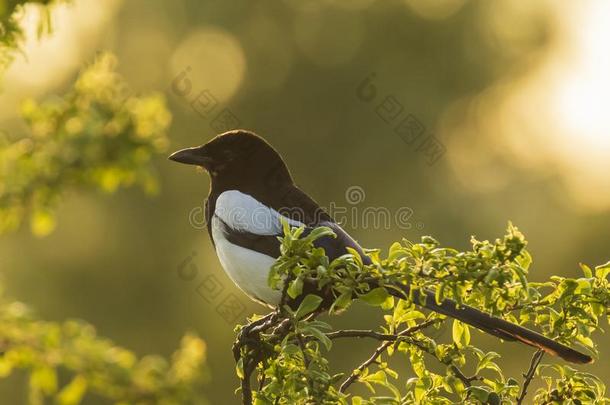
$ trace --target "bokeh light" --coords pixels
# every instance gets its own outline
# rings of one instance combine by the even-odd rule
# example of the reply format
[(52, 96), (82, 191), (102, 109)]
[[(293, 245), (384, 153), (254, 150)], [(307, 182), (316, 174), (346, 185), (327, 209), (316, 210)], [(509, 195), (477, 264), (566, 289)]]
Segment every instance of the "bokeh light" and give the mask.
[(121, 0), (109, 0), (102, 3), (94, 0), (84, 0), (58, 5), (51, 10), (52, 34), (39, 37), (37, 33), (40, 20), (47, 17), (40, 14), (40, 8), (33, 6), (26, 7), (21, 18), (25, 36), (22, 52), (16, 55), (16, 59), (7, 72), (2, 84), (2, 95), (0, 99), (0, 117), (5, 118), (18, 115), (19, 101), (28, 96), (36, 96), (63, 82), (80, 68), (83, 60), (91, 57), (97, 50), (102, 38), (110, 36), (112, 32), (112, 27), (109, 22), (118, 10), (122, 2)]
[[(610, 160), (606, 158), (610, 152), (610, 125), (607, 118), (610, 111), (608, 100), (610, 80), (607, 74), (610, 67), (610, 57), (606, 45), (610, 37), (610, 27), (606, 21), (610, 11), (609, 3), (594, 0), (577, 4), (553, 3), (547, 5), (554, 32), (554, 38), (542, 53), (531, 53), (525, 65), (481, 93), (457, 102), (446, 114), (446, 129), (453, 145), (452, 161), (460, 177), (466, 179), (464, 185), (485, 190), (504, 187), (509, 180), (503, 173), (502, 165), (532, 168), (542, 175), (560, 177), (566, 188), (567, 197), (584, 207), (604, 210), (610, 208)], [(506, 21), (512, 13), (503, 13), (504, 18), (497, 28), (504, 40), (512, 38), (511, 32), (521, 31), (516, 21), (511, 27)], [(465, 147), (489, 149), (492, 153), (464, 154)], [(513, 44), (523, 43), (520, 36), (514, 41), (507, 41)], [(515, 10), (524, 10), (523, 2)], [(481, 180), (473, 182), (472, 177)]]
[(415, 13), (424, 18), (436, 20), (444, 19), (449, 17), (458, 11), (463, 5), (465, 1), (463, 0), (436, 0), (432, 1), (420, 0), (404, 0), (405, 2)]
[(246, 59), (240, 42), (234, 35), (222, 29), (214, 27), (205, 27), (195, 29), (186, 36), (178, 46), (170, 60), (171, 79), (187, 69), (194, 89), (208, 89), (220, 101), (227, 101), (236, 93), (243, 81), (246, 71)]

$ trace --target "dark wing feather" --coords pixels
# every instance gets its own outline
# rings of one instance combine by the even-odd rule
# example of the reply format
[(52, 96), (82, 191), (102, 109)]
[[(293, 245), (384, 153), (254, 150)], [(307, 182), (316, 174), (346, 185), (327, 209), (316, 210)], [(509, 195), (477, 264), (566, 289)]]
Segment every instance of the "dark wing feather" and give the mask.
[[(569, 347), (546, 337), (534, 331), (490, 315), (475, 308), (466, 305), (458, 306), (454, 300), (446, 299), (441, 303), (437, 305), (433, 292), (426, 292), (426, 298), (423, 306), (431, 310), (462, 321), (487, 333), (509, 341), (517, 341), (541, 349), (548, 353), (575, 363), (592, 363), (592, 358)], [(306, 224), (305, 235), (320, 226), (327, 226), (335, 232), (336, 237), (322, 237), (315, 242), (315, 246), (324, 248), (327, 256), (332, 260), (346, 253), (346, 247), (351, 247), (360, 253), (364, 263), (369, 264), (370, 260), (358, 243), (352, 238), (313, 200), (295, 186), (291, 186), (274, 198), (267, 200), (256, 198), (287, 217)], [(258, 235), (234, 230), (227, 227), (226, 231), (227, 237), (230, 242), (259, 252), (275, 258), (280, 256), (280, 246), (279, 235)], [(399, 284), (400, 292), (390, 288), (389, 292), (401, 299), (409, 295), (409, 286)], [(325, 301), (332, 302), (332, 297), (328, 294), (318, 291), (315, 285), (305, 286), (302, 296), (310, 292), (325, 295)], [(289, 304), (296, 307), (299, 299)], [(414, 302), (420, 302), (416, 293)]]
[[(274, 235), (260, 235), (251, 233), (241, 230), (235, 230), (223, 222), (223, 230), (228, 241), (234, 244), (266, 255), (275, 258), (280, 257), (280, 234)], [(328, 226), (335, 232), (336, 237), (325, 236), (318, 239), (314, 242), (314, 246), (322, 248), (331, 261), (338, 257), (348, 253), (346, 247), (350, 247), (359, 252), (364, 263), (369, 264), (371, 260), (364, 253), (361, 247), (341, 228), (336, 223), (323, 223), (319, 226)], [(309, 234), (315, 228), (306, 227), (302, 236)]]

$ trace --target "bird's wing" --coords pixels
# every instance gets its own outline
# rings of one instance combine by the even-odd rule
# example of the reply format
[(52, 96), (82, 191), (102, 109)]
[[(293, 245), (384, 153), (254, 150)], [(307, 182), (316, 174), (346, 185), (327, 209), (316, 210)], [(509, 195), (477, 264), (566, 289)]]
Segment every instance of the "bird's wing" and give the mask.
[[(263, 204), (257, 208), (257, 220), (267, 222), (268, 229), (275, 228), (277, 232), (257, 232), (254, 226), (250, 227), (238, 226), (231, 227), (230, 223), (226, 224), (225, 234), (230, 242), (239, 246), (245, 247), (276, 258), (280, 256), (278, 237), (282, 236), (281, 218), (288, 220), (292, 226), (305, 226), (303, 237), (308, 234), (314, 229), (323, 226), (328, 227), (335, 233), (336, 237), (322, 237), (315, 241), (314, 246), (324, 248), (327, 256), (332, 260), (348, 252), (346, 247), (352, 248), (359, 252), (364, 262), (368, 264), (371, 260), (365, 255), (361, 246), (331, 218), (329, 214), (310, 197), (296, 186), (289, 185), (273, 193), (264, 193), (264, 195), (252, 194), (252, 204)], [(263, 209), (259, 209), (263, 206), (271, 209), (268, 213)], [(275, 221), (275, 224), (269, 224), (270, 221)]]
[[(232, 228), (225, 223), (223, 228), (227, 239), (230, 243), (276, 258), (280, 257), (280, 240), (281, 234), (267, 235), (256, 234), (243, 230)], [(364, 254), (364, 252), (358, 243), (353, 240), (339, 225), (333, 222), (323, 222), (319, 225), (331, 228), (337, 237), (325, 236), (319, 238), (314, 242), (314, 246), (322, 248), (331, 261), (338, 257), (348, 253), (347, 247), (352, 248), (359, 252), (365, 265), (370, 263), (370, 258)], [(305, 236), (316, 228), (305, 226), (302, 236)]]
[[(465, 305), (458, 305), (454, 300), (446, 299), (437, 305), (433, 292), (425, 292), (425, 299), (419, 300), (419, 293), (415, 294), (414, 302), (431, 310), (462, 321), (485, 332), (505, 340), (520, 342), (575, 363), (588, 363), (592, 361), (591, 357), (524, 327), (514, 324), (475, 308)], [(315, 246), (324, 248), (327, 256), (332, 260), (348, 252), (346, 247), (351, 247), (360, 253), (364, 263), (369, 264), (371, 259), (365, 255), (361, 246), (309, 197), (296, 187), (291, 187), (279, 201), (266, 202), (270, 208), (282, 214), (277, 217), (278, 222), (281, 215), (287, 217), (286, 211), (292, 212), (291, 219), (305, 224), (305, 235), (320, 226), (327, 226), (334, 231), (337, 237), (323, 236), (314, 242)], [(226, 233), (228, 240), (232, 243), (258, 251), (272, 257), (280, 257), (280, 234), (268, 235), (261, 235), (242, 230), (232, 229), (228, 226)], [(399, 298), (409, 297), (409, 285), (398, 284), (398, 289), (388, 289), (389, 292)], [(324, 297), (329, 300), (333, 297)]]

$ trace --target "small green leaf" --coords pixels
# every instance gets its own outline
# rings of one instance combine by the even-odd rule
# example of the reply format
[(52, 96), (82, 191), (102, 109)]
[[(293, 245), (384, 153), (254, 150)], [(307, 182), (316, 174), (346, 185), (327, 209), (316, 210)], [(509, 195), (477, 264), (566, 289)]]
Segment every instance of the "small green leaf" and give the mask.
[(530, 253), (526, 250), (522, 250), (520, 255), (516, 258), (517, 263), (525, 270), (528, 270), (532, 262), (532, 257)]
[(31, 374), (30, 379), (30, 385), (36, 388), (41, 390), (44, 394), (50, 395), (55, 393), (57, 389), (57, 374), (55, 369), (49, 366), (43, 365), (35, 368)]
[(325, 333), (324, 333), (318, 329), (310, 326), (311, 327), (306, 328), (302, 331), (313, 336), (319, 341), (323, 344), (326, 349), (326, 350), (330, 350), (332, 346), (332, 342), (330, 338), (327, 337)]
[(400, 257), (404, 256), (405, 252), (405, 250), (401, 244), (397, 242), (395, 242), (390, 246), (388, 256), (388, 260), (391, 261), (398, 259)]
[(307, 242), (312, 242), (322, 237), (328, 236), (332, 237), (336, 237), (336, 235), (332, 230), (331, 228), (327, 227), (318, 227), (314, 229), (304, 238), (303, 239), (309, 241)]
[(358, 265), (360, 267), (364, 266), (363, 265), (362, 257), (361, 257), (359, 252), (354, 249), (350, 247), (346, 247), (346, 250), (351, 254)]
[(301, 295), (303, 288), (303, 278), (301, 277), (297, 277), (291, 282), (286, 292), (290, 298), (294, 299), (300, 295)]
[(458, 320), (453, 320), (453, 326), (452, 330), (453, 340), (457, 347), (462, 348), (468, 346), (470, 342), (470, 333), (468, 325), (465, 324)]
[(80, 403), (86, 391), (87, 387), (87, 382), (85, 378), (78, 374), (75, 378), (60, 391), (56, 398), (59, 405), (76, 405)]
[(372, 306), (380, 306), (385, 302), (389, 295), (386, 289), (382, 287), (377, 287), (363, 295), (358, 296), (360, 297), (358, 298)]
[(469, 391), (470, 396), (476, 399), (482, 403), (487, 403), (488, 399), (490, 395), (490, 391), (487, 389), (480, 386), (472, 386), (467, 389), (468, 393)]
[(296, 319), (300, 319), (317, 309), (321, 303), (323, 299), (316, 295), (308, 294), (303, 300), (299, 306), (295, 314)]
[(610, 262), (606, 263), (606, 264), (598, 266), (595, 267), (595, 274), (596, 278), (603, 280), (610, 274)]
[(585, 264), (581, 263), (579, 263), (584, 275), (586, 278), (590, 278), (593, 277), (593, 272), (590, 267)]
[(348, 308), (352, 301), (352, 296), (353, 294), (351, 290), (341, 294), (333, 303), (330, 309), (330, 312), (333, 312), (342, 310)]
[(236, 364), (236, 373), (239, 378), (242, 379), (244, 378), (243, 361), (243, 357), (240, 357)]

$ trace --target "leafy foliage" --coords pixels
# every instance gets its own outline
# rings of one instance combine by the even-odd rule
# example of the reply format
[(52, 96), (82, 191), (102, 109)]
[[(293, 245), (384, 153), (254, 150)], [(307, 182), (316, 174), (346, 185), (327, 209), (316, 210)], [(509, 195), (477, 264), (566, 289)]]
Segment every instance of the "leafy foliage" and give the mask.
[[(346, 309), (357, 299), (378, 307), (384, 312), (384, 323), (376, 330), (333, 330), (329, 324), (315, 318), (323, 310), (322, 299), (314, 295), (307, 295), (295, 312), (285, 305), (264, 318), (257, 318), (242, 329), (234, 350), (245, 403), (268, 404), (340, 403), (345, 404), (498, 404), (523, 403), (531, 379), (537, 375), (546, 381), (547, 387), (536, 392), (534, 399), (539, 404), (580, 403), (610, 404), (603, 383), (594, 376), (563, 366), (538, 366), (543, 352), (536, 352), (525, 380), (521, 383), (515, 378), (503, 374), (498, 353), (482, 351), (473, 344), (474, 336), (469, 325), (418, 309), (413, 301), (414, 291), (434, 290), (438, 302), (448, 298), (481, 309), (515, 323), (540, 328), (544, 334), (567, 344), (580, 346), (596, 356), (597, 349), (592, 337), (594, 332), (601, 330), (600, 321), (609, 315), (610, 302), (609, 285), (610, 263), (592, 269), (582, 265), (583, 277), (576, 279), (553, 277), (545, 283), (528, 282), (527, 277), (532, 260), (523, 235), (510, 224), (504, 237), (492, 242), (472, 239), (472, 249), (464, 252), (442, 247), (432, 237), (423, 237), (419, 243), (404, 242), (392, 244), (385, 259), (377, 249), (367, 252), (373, 263), (366, 266), (355, 251), (329, 262), (323, 250), (313, 246), (314, 239), (333, 234), (330, 229), (320, 228), (301, 238), (303, 228), (291, 229), (285, 225), (281, 256), (272, 269), (269, 280), (271, 286), (277, 289), (283, 288), (283, 302), (300, 294), (308, 282), (334, 297), (328, 313), (335, 314)], [(332, 374), (325, 354), (336, 340), (350, 337), (373, 338), (382, 343), (360, 366), (348, 373)], [(403, 356), (411, 366), (414, 377), (404, 379), (388, 364), (394, 356)], [(452, 322), (452, 342), (445, 342), (435, 338), (434, 330), (444, 322)], [(411, 296), (397, 299), (387, 292), (399, 284), (411, 285)], [(370, 389), (370, 398), (350, 395), (347, 391), (354, 382)], [(260, 388), (255, 391), (250, 388), (250, 374), (256, 374)], [(289, 281), (282, 287), (284, 278)]]
[[(26, 216), (30, 215), (32, 231), (40, 236), (46, 234), (54, 228), (53, 211), (62, 194), (69, 188), (96, 188), (111, 193), (121, 186), (140, 185), (147, 191), (154, 192), (157, 184), (149, 163), (153, 155), (163, 150), (167, 142), (165, 133), (171, 118), (160, 95), (140, 97), (130, 93), (126, 82), (115, 72), (116, 60), (111, 54), (101, 54), (93, 64), (82, 71), (71, 90), (62, 97), (51, 98), (41, 104), (29, 99), (23, 104), (22, 113), (31, 133), (26, 136), (0, 136), (0, 233), (17, 228)], [(48, 322), (37, 319), (27, 307), (20, 302), (3, 300), (0, 296), (0, 378), (5, 379), (18, 372), (26, 372), (29, 376), (28, 402), (33, 405), (46, 403), (50, 400), (62, 405), (79, 404), (90, 395), (104, 398), (118, 404), (203, 404), (200, 388), (207, 374), (205, 367), (206, 344), (194, 335), (186, 334), (170, 361), (158, 356), (146, 356), (139, 359), (134, 353), (96, 335), (94, 327), (82, 321)], [(35, 1), (0, 1), (0, 75), (20, 48), (23, 37), (18, 21), (26, 3), (35, 3), (40, 6), (39, 36), (50, 30), (49, 0)]]
[(140, 185), (148, 192), (156, 191), (156, 182), (150, 165), (151, 157), (165, 149), (167, 142), (165, 132), (172, 119), (160, 94), (139, 97), (130, 93), (127, 84), (115, 71), (116, 61), (111, 54), (101, 54), (93, 64), (82, 71), (72, 90), (60, 98), (52, 98), (40, 104), (30, 99), (23, 104), (22, 113), (31, 131), (30, 136), (0, 138), (0, 232), (17, 228), (26, 216), (30, 215), (32, 231), (38, 235), (46, 235), (54, 229), (54, 209), (63, 192), (70, 188), (96, 188), (111, 193), (121, 186)]
[(118, 404), (201, 404), (199, 388), (206, 375), (204, 364), (206, 356), (206, 344), (198, 337), (189, 334), (184, 337), (179, 348), (173, 355), (170, 362), (159, 356), (147, 356), (139, 359), (131, 351), (115, 345), (111, 341), (97, 336), (94, 327), (81, 321), (71, 320), (61, 323), (47, 322), (36, 319), (26, 306), (18, 302), (8, 302), (3, 300), (0, 305), (0, 378), (6, 378), (18, 370), (24, 370), (29, 373), (29, 387), (28, 402), (33, 405), (46, 403), (46, 398), (52, 398), (59, 405), (79, 404), (88, 392), (113, 401)]

